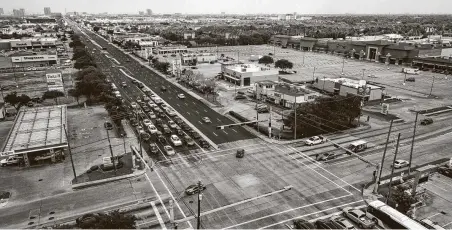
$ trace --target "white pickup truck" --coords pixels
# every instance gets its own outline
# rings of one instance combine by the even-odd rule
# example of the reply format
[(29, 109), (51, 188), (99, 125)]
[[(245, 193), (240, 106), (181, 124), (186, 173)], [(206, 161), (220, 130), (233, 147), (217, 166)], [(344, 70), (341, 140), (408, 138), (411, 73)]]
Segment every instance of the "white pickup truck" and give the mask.
[(324, 143), (326, 140), (327, 139), (322, 136), (314, 136), (310, 138), (305, 141), (305, 145), (311, 146)]

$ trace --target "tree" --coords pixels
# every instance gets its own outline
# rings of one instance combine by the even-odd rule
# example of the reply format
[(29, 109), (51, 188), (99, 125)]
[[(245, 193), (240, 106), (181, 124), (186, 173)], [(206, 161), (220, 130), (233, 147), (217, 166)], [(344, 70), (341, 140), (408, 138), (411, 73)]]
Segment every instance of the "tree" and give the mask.
[(79, 103), (80, 96), (82, 96), (82, 94), (75, 88), (71, 89), (68, 90), (68, 95), (69, 95), (75, 98), (77, 102), (78, 105)]
[(50, 90), (52, 91), (48, 91), (44, 92), (43, 96), (41, 97), (44, 99), (54, 99), (56, 104), (58, 104), (58, 100), (57, 102), (58, 97), (62, 97), (66, 95), (62, 92), (57, 90)]
[(16, 108), (16, 110), (19, 110), (22, 105), (26, 104), (31, 101), (31, 98), (27, 95), (23, 94), (19, 96), (18, 97), (17, 92), (12, 92), (4, 97), (4, 101), (10, 104)]
[(402, 213), (405, 214), (411, 209), (411, 205), (417, 202), (417, 200), (412, 196), (404, 191), (404, 189), (400, 186), (396, 186), (396, 187), (394, 190), (392, 197), (392, 199), (397, 205), (396, 209)]
[(281, 70), (292, 69), (293, 67), (293, 63), (285, 59), (281, 59), (275, 62), (275, 67), (278, 68), (283, 69)]
[(76, 59), (75, 65), (74, 63), (74, 68), (78, 69), (78, 70), (91, 66), (95, 67), (97, 66), (93, 61), (91, 57), (87, 55), (86, 55)]
[(83, 69), (77, 73), (76, 78), (76, 89), (79, 93), (79, 94), (87, 97), (87, 102), (91, 102), (92, 98), (101, 96), (101, 93), (112, 94), (112, 90), (111, 85), (106, 83), (106, 76), (96, 68), (92, 66)]
[(94, 26), (93, 29), (94, 32), (98, 32), (100, 29), (100, 27), (96, 26)]
[(274, 63), (274, 61), (272, 57), (268, 56), (264, 56), (258, 60), (258, 63), (261, 64), (270, 64)]
[(159, 71), (165, 74), (169, 73), (168, 72), (168, 68), (169, 70), (170, 64), (167, 62), (161, 62), (157, 61), (154, 65), (155, 68)]

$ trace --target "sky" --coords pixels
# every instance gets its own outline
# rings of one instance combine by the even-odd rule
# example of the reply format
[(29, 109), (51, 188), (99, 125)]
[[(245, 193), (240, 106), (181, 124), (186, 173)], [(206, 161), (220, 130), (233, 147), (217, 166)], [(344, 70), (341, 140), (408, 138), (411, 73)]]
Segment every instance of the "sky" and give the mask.
[(136, 13), (150, 9), (156, 14), (169, 13), (196, 14), (218, 14), (222, 12), (229, 14), (239, 14), (276, 13), (281, 14), (297, 12), (299, 14), (408, 14), (448, 14), (452, 8), (452, 0), (431, 0), (419, 2), (421, 0), (3, 0), (0, 6), (4, 9), (5, 13), (10, 13), (15, 8), (24, 8), (27, 13), (43, 13), (43, 7), (50, 7), (53, 12), (70, 12), (75, 11), (79, 12), (98, 13), (106, 12), (113, 13)]

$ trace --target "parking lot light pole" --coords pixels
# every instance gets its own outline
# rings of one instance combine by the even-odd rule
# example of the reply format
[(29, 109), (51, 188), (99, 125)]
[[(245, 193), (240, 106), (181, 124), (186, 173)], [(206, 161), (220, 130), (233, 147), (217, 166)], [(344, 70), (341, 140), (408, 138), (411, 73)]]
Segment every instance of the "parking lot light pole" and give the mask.
[(431, 89), (429, 95), (430, 97), (432, 95), (433, 85), (434, 87), (435, 76), (432, 76), (432, 80)]
[(315, 75), (316, 67), (314, 67), (313, 74), (313, 81), (315, 81)]
[(71, 162), (73, 172), (74, 176), (75, 182), (79, 182), (77, 180), (77, 177), (74, 164), (72, 154), (70, 145), (68, 135), (66, 128), (66, 126), (67, 125), (63, 124), (64, 133), (67, 141), (68, 146), (68, 150)]
[(344, 56), (343, 61), (342, 68), (341, 75), (344, 75), (344, 68), (345, 62), (345, 58)]
[(412, 158), (414, 145), (415, 141), (416, 130), (417, 124), (418, 119), (419, 111), (417, 111), (416, 114), (414, 126), (413, 133), (411, 148), (410, 153), (408, 169), (408, 176), (410, 175), (411, 171)]
[(362, 79), (364, 79), (364, 75), (365, 69), (362, 69), (363, 73), (362, 71)]

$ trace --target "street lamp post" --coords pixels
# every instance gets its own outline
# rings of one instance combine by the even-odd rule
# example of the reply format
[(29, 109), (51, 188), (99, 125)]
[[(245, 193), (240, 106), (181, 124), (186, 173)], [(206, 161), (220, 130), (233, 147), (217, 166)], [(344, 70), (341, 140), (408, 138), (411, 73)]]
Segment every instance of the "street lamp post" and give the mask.
[(315, 81), (315, 75), (316, 67), (314, 67), (313, 74), (313, 81)]
[(432, 80), (431, 89), (429, 95), (430, 97), (432, 95), (433, 85), (434, 87), (435, 76), (432, 76)]
[(364, 75), (365, 69), (362, 69), (363, 73), (362, 71), (362, 79), (364, 79)]
[(345, 60), (345, 56), (343, 59), (342, 68), (341, 75), (344, 75), (344, 70)]

